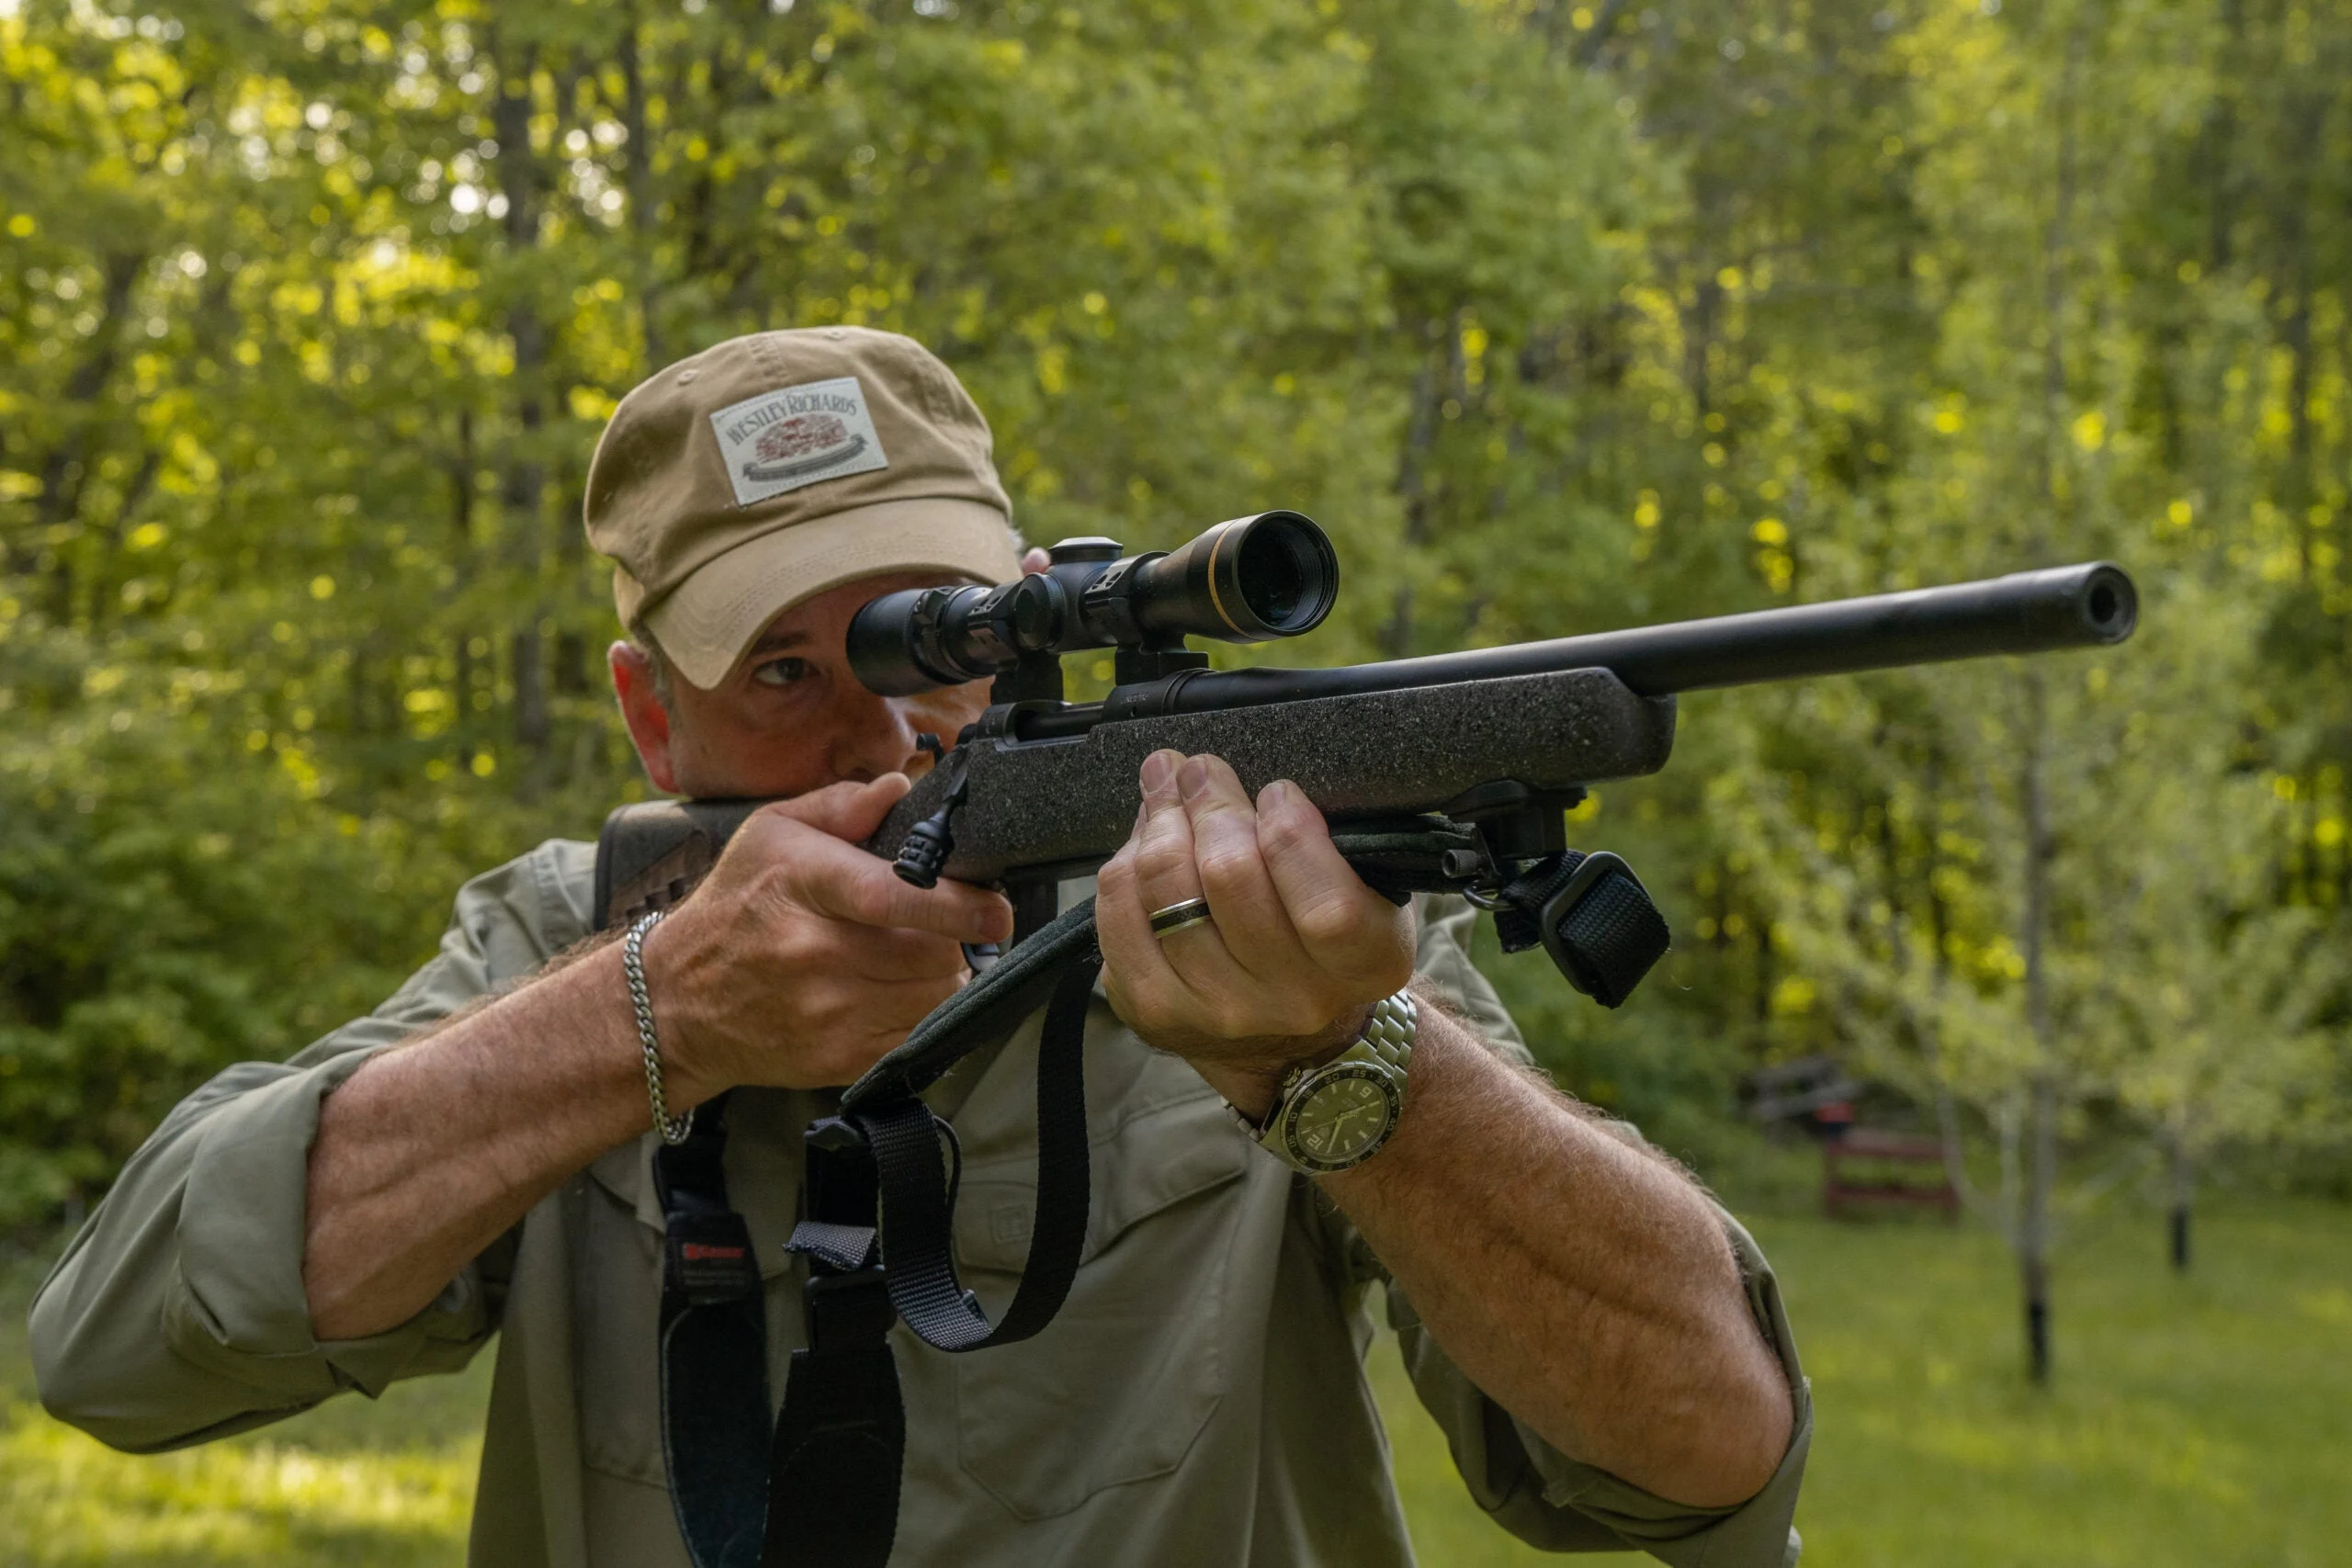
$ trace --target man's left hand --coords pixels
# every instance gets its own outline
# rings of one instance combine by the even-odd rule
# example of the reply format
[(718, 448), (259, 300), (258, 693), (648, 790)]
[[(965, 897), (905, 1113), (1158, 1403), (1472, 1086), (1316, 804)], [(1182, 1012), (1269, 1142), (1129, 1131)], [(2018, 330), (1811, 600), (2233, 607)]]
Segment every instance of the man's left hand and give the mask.
[[(1141, 765), (1142, 809), (1128, 842), (1100, 872), (1096, 907), (1106, 987), (1114, 1010), (1147, 1043), (1188, 1058), (1208, 1082), (1246, 1115), (1262, 1118), (1288, 1070), (1338, 1055), (1361, 1030), (1374, 1003), (1405, 986), (1414, 970), (1415, 939), (1411, 915), (1366, 886), (1337, 852), (1320, 812), (1295, 785), (1277, 780), (1252, 800), (1223, 760), (1162, 750)], [(1154, 936), (1150, 912), (1204, 897), (1212, 919)]]

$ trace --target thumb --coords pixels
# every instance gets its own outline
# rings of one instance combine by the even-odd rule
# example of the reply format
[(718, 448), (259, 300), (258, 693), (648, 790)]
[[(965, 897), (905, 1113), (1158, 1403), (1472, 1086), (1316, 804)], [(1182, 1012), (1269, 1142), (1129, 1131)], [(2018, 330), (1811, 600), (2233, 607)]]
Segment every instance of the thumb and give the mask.
[(912, 785), (905, 773), (892, 773), (865, 783), (842, 782), (763, 807), (760, 814), (794, 820), (854, 844), (868, 839)]

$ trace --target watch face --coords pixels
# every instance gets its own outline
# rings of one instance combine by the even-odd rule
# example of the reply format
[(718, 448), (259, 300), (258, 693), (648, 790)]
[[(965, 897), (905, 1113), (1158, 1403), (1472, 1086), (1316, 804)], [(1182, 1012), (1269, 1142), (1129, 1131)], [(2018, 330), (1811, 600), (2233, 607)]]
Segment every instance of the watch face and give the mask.
[(1351, 1064), (1326, 1070), (1286, 1111), (1283, 1129), (1285, 1144), (1296, 1161), (1314, 1171), (1343, 1169), (1367, 1157), (1381, 1145), (1401, 1110), (1401, 1098), (1388, 1072), (1370, 1065)]

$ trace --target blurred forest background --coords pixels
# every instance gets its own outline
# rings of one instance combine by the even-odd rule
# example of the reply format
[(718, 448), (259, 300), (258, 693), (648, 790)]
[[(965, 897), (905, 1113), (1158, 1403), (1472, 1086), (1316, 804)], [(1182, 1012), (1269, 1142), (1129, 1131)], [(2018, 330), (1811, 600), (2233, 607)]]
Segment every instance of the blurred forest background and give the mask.
[(1334, 531), (1348, 576), (1332, 625), (1278, 658), (1336, 661), (1538, 637), (2111, 557), (2142, 585), (2143, 630), (2122, 649), (1692, 697), (1669, 773), (1598, 793), (1575, 831), (1629, 855), (1664, 902), (1679, 946), (1634, 1007), (1605, 1016), (1518, 959), (1497, 970), (1563, 1083), (1641, 1122), (1706, 1170), (1735, 1158), (1734, 1088), (1757, 1065), (1827, 1052), (1956, 1149), (1974, 1204), (2036, 1285), (2067, 1214), (2119, 1187), (2352, 1190), (2352, 8), (2340, 0), (671, 0), (519, 6), (368, 0), (0, 0), (0, 1225), (27, 1233), (92, 1201), (169, 1104), (227, 1061), (283, 1055), (381, 998), (429, 951), (459, 880), (644, 793), (601, 673), (612, 601), (577, 523), (588, 455), (614, 402), (650, 370), (740, 331), (850, 321), (914, 333), (955, 366), (995, 425), (1000, 463), (1032, 539), (1095, 532), (1162, 547), (1224, 516), (1293, 505)]

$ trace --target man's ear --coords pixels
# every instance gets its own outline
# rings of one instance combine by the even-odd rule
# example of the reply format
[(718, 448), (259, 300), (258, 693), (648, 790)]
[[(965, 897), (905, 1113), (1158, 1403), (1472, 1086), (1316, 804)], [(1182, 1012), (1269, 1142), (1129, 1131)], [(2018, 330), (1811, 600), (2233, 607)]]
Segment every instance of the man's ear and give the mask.
[(608, 665), (620, 711), (637, 751), (651, 783), (665, 794), (677, 794), (673, 765), (671, 716), (658, 693), (655, 673), (650, 656), (626, 639), (613, 643), (608, 650)]

